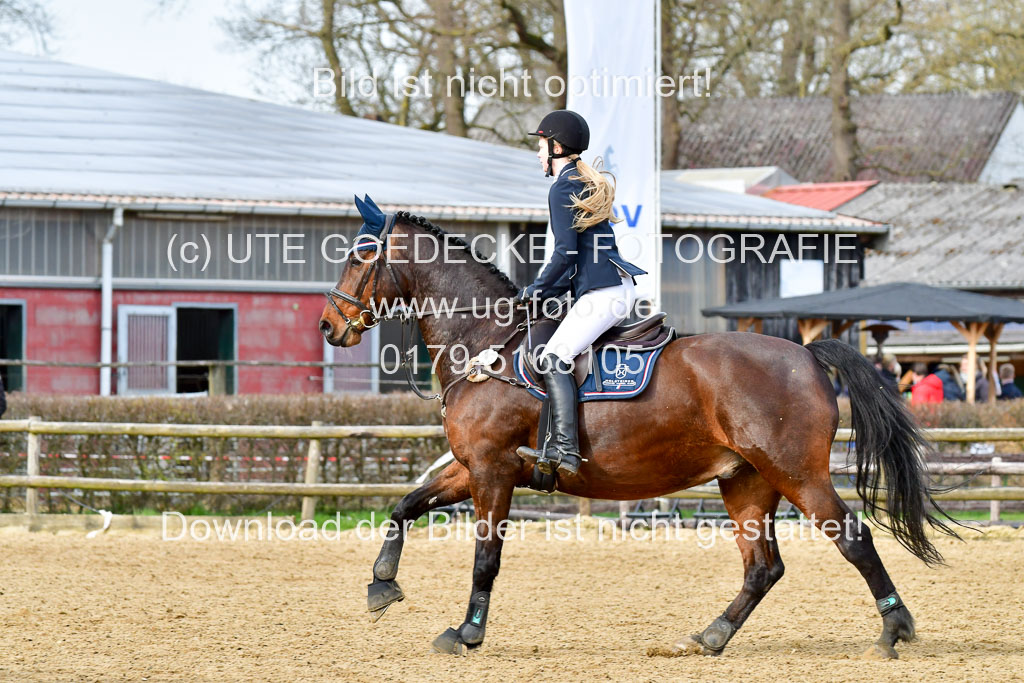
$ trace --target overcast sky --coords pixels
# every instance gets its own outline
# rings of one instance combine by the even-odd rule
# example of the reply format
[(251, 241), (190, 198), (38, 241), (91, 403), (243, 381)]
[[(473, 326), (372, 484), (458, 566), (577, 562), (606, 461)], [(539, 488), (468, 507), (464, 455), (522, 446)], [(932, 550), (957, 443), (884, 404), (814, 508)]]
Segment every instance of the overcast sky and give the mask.
[[(44, 0), (56, 20), (55, 34), (49, 42), (50, 56), (58, 60), (115, 72), (219, 92), (261, 99), (253, 86), (256, 55), (237, 51), (216, 22), (218, 17), (228, 16), (232, 0), (178, 0), (162, 11), (157, 0)], [(31, 41), (23, 41), (13, 46), (16, 51), (44, 55)]]

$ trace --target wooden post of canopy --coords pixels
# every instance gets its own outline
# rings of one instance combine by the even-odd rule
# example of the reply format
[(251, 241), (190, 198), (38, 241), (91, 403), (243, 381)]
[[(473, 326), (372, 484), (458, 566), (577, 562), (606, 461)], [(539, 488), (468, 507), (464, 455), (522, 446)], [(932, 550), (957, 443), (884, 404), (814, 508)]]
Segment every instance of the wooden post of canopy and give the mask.
[(807, 345), (818, 337), (829, 323), (828, 319), (810, 318), (805, 319), (798, 319), (797, 324), (802, 340), (803, 345)]
[(964, 323), (957, 321), (949, 321), (968, 340), (968, 363), (966, 383), (966, 402), (972, 404), (976, 401), (974, 396), (976, 385), (975, 377), (977, 369), (977, 343), (988, 323), (978, 322), (968, 322), (965, 328)]
[(999, 382), (997, 363), (997, 342), (1004, 327), (1004, 323), (989, 323), (985, 331), (985, 335), (989, 342), (990, 347), (989, 352), (988, 377), (990, 387), (987, 398), (987, 403), (994, 403), (996, 400), (996, 388), (995, 384)]
[(857, 321), (850, 319), (849, 320), (833, 321), (832, 324), (831, 337), (837, 339), (851, 327)]
[(755, 333), (762, 334), (763, 326), (763, 318), (755, 317), (744, 317), (736, 319), (737, 327), (737, 331), (743, 332), (753, 330)]

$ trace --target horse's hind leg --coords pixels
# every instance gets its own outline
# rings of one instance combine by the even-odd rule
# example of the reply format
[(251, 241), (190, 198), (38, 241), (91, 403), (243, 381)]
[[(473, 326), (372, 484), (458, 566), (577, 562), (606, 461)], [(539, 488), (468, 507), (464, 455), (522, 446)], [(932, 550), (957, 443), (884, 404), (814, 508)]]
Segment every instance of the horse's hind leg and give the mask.
[(456, 460), (430, 481), (401, 499), (391, 515), (391, 528), (386, 537), (378, 557), (373, 566), (373, 581), (368, 587), (368, 607), (373, 622), (379, 620), (390, 605), (404, 599), (404, 594), (395, 579), (408, 527), (422, 515), (431, 510), (465, 500), (470, 496), (468, 470)]
[(914, 619), (899, 597), (894, 586), (875, 549), (870, 531), (839, 497), (829, 478), (816, 484), (806, 483), (791, 495), (784, 491), (808, 518), (812, 519), (826, 537), (835, 543), (844, 557), (857, 568), (867, 583), (883, 619), (883, 628), (880, 637), (864, 655), (873, 658), (896, 659), (898, 655), (894, 647), (898, 640), (911, 641), (915, 639)]
[(744, 565), (744, 583), (740, 592), (723, 613), (701, 633), (690, 636), (676, 645), (676, 652), (686, 654), (720, 655), (732, 637), (771, 588), (783, 575), (784, 569), (774, 532), (774, 517), (781, 495), (751, 466), (746, 466), (731, 478), (719, 480), (724, 503), (735, 528), (735, 539), (739, 547)]

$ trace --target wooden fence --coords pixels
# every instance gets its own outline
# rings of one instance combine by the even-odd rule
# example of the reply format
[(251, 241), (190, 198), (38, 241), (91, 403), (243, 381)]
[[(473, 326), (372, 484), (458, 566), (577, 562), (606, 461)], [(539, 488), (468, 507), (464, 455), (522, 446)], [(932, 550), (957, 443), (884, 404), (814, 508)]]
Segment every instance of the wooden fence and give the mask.
[[(40, 488), (174, 493), (291, 495), (303, 497), (303, 518), (311, 518), (315, 496), (363, 497), (372, 496), (397, 497), (413, 491), (418, 485), (410, 483), (372, 484), (340, 484), (316, 483), (320, 464), (320, 440), (346, 438), (434, 438), (446, 436), (443, 427), (438, 425), (324, 425), (317, 423), (307, 426), (219, 425), (182, 424), (57, 422), (31, 418), (27, 420), (0, 420), (0, 433), (27, 433), (27, 475), (0, 475), (0, 487), (26, 487), (26, 514), (38, 514), (36, 490)], [(304, 483), (167, 481), (48, 476), (39, 476), (40, 436), (53, 434), (242, 438), (310, 439)], [(992, 475), (991, 486), (954, 489), (936, 494), (936, 500), (991, 501), (990, 515), (994, 521), (999, 518), (999, 500), (1024, 500), (1024, 487), (1001, 486), (1001, 475), (1024, 475), (1024, 463), (1004, 463), (995, 456), (989, 463), (928, 463), (928, 471), (934, 475)], [(1024, 441), (1024, 428), (991, 428), (987, 429), (938, 429), (926, 431), (927, 438), (934, 442), (961, 442)], [(704, 485), (670, 494), (667, 498), (716, 499), (720, 497), (717, 486)], [(831, 474), (841, 475), (854, 473), (854, 466), (833, 464)], [(859, 500), (853, 488), (839, 488), (839, 496), (845, 500)], [(840, 429), (835, 442), (850, 442), (852, 435), (850, 429)], [(534, 490), (516, 489), (516, 495), (538, 495)], [(589, 507), (584, 500), (580, 507)]]

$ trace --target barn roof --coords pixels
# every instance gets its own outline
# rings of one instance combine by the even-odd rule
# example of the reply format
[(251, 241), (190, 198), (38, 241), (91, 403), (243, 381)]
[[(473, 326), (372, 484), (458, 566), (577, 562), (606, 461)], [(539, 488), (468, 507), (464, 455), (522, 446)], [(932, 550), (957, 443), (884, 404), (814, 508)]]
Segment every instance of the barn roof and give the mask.
[(973, 184), (936, 183), (922, 184), (880, 183), (841, 207), (841, 211), (893, 225), (883, 251), (868, 250), (865, 260), (865, 284), (871, 285), (904, 280), (976, 290), (1003, 290), (1024, 289), (1024, 188)]
[(831, 211), (853, 199), (878, 182), (873, 180), (824, 183), (810, 183), (780, 186), (770, 189), (762, 195), (767, 198), (808, 207)]
[[(868, 169), (862, 172), (859, 179), (926, 182), (934, 180), (976, 182), (1020, 99), (1016, 93), (993, 93), (981, 95), (945, 93), (941, 94), (868, 95), (852, 98), (853, 121), (858, 125), (857, 140), (866, 158)], [(780, 165), (805, 183), (831, 181), (831, 100), (826, 97), (797, 98), (712, 98), (694, 122), (683, 124), (679, 150), (679, 167), (711, 167)]]
[[(428, 216), (486, 220), (546, 221), (548, 181), (539, 174), (531, 151), (364, 119), (317, 112), (244, 99), (7, 52), (0, 52), (0, 206), (65, 206), (103, 208), (115, 206), (151, 210), (356, 215), (350, 196), (367, 192), (383, 206), (401, 206)], [(881, 234), (888, 228), (866, 221), (750, 196), (676, 183), (664, 183), (662, 195), (663, 225), (781, 230), (827, 230)]]
[(705, 316), (772, 318), (814, 318), (830, 320), (882, 320), (992, 322), (999, 323), (1024, 322), (1024, 303), (1017, 300), (916, 283), (898, 282), (874, 286), (862, 286), (803, 296), (746, 301), (702, 310)]

